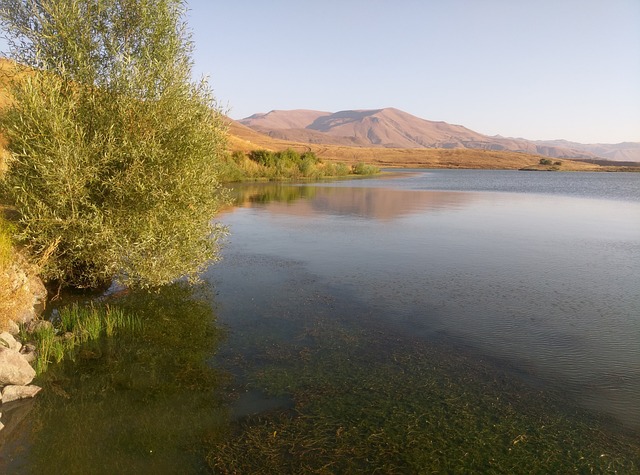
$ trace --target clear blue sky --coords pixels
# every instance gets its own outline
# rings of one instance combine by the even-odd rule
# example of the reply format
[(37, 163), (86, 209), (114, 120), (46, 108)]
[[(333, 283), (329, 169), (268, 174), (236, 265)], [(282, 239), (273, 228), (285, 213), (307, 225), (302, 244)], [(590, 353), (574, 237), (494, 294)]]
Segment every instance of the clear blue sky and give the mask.
[(195, 76), (207, 75), (217, 97), (230, 116), (237, 119), (274, 109), (312, 109), (330, 111), (395, 107), (422, 118), (464, 125), (481, 133), (533, 139), (566, 139), (586, 143), (640, 142), (640, 0), (235, 0), (231, 1), (191, 0), (188, 20), (195, 44)]
[(189, 24), (194, 34), (196, 74), (208, 74), (216, 96), (234, 119), (274, 109), (314, 109), (328, 111), (395, 107), (426, 119), (461, 124), (484, 134), (541, 139), (561, 138), (586, 143), (640, 141), (640, 0), (240, 0), (228, 1), (190, 0)]

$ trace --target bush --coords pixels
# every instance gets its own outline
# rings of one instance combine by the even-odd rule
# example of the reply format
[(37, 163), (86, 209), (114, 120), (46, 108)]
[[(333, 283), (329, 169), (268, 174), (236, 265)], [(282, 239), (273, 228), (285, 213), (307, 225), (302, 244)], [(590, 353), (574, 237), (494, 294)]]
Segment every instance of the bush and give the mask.
[(225, 157), (220, 166), (222, 182), (230, 182), (264, 178), (271, 180), (294, 179), (320, 179), (326, 177), (336, 177), (348, 175), (352, 173), (367, 174), (379, 173), (379, 170), (375, 167), (364, 164), (360, 164), (353, 168), (342, 163), (325, 163), (313, 152), (309, 151), (301, 154), (291, 149), (277, 152), (266, 150), (254, 150), (247, 153), (237, 151)]
[(552, 160), (544, 158), (541, 158), (539, 162), (540, 165), (551, 165), (553, 164)]
[(0, 8), (0, 20), (8, 36), (14, 59), (32, 68), (24, 80), (14, 82), (11, 91), (15, 102), (0, 119), (10, 155), (2, 189), (20, 215), (17, 238), (36, 259), (49, 250), (51, 257), (43, 269), (43, 278), (76, 287), (97, 287), (116, 277), (128, 285), (146, 287), (165, 284), (183, 276), (194, 277), (218, 255), (218, 243), (225, 231), (210, 221), (225, 200), (218, 181), (219, 164), (225, 145), (225, 130), (221, 115), (206, 83), (191, 83), (191, 43), (184, 24), (185, 4), (178, 0), (103, 0), (98, 9), (94, 0), (66, 2), (55, 0), (30, 1), (22, 0)]
[(370, 175), (374, 174), (379, 173), (379, 169), (377, 167), (360, 162), (353, 166), (352, 173), (356, 174), (357, 175)]

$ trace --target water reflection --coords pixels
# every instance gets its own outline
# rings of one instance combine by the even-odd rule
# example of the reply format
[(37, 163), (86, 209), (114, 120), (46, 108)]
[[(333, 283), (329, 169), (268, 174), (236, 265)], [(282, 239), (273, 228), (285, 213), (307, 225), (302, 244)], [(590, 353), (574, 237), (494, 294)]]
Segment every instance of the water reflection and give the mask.
[(103, 473), (198, 473), (205, 467), (204, 456), (199, 452), (203, 438), (215, 442), (228, 430), (229, 419), (228, 406), (224, 403), (220, 390), (229, 380), (226, 373), (211, 368), (207, 362), (222, 342), (225, 334), (216, 326), (210, 303), (210, 291), (204, 286), (192, 288), (179, 283), (156, 293), (131, 293), (113, 302), (141, 317), (144, 326), (139, 334), (122, 334), (115, 338), (82, 347), (77, 354), (75, 362), (69, 361), (57, 366), (53, 365), (40, 382), (44, 389), (36, 400), (27, 432), (4, 449), (4, 457), (0, 462), (0, 473), (62, 473), (66, 474)]
[[(294, 262), (320, 282), (330, 282), (336, 293), (369, 303), (378, 318), (410, 335), (444, 335), (507, 363), (545, 386), (560, 388), (582, 405), (612, 416), (633, 430), (640, 428), (639, 385), (638, 307), (640, 204), (634, 201), (528, 193), (424, 191), (433, 177), (427, 173), (398, 180), (394, 190), (390, 179), (381, 187), (376, 179), (314, 186), (289, 186), (265, 200), (251, 199), (270, 187), (249, 188), (238, 200), (246, 207), (225, 218), (232, 231), (232, 243), (236, 253)], [(266, 289), (286, 300), (288, 285), (269, 286), (259, 279), (254, 268), (243, 275), (252, 297)], [(543, 191), (547, 176), (528, 173), (529, 181), (540, 179), (536, 188)], [(566, 175), (567, 182), (580, 182), (580, 177)], [(606, 183), (614, 183), (609, 175), (600, 175)], [(287, 196), (287, 202), (277, 202), (278, 196)], [(353, 215), (367, 219), (342, 219)], [(300, 188), (306, 195), (295, 195)]]
[(297, 216), (329, 215), (346, 216), (356, 216), (384, 220), (390, 220), (422, 211), (431, 211), (460, 209), (467, 206), (480, 197), (478, 194), (455, 192), (410, 191), (376, 187), (356, 187), (296, 185), (270, 184), (253, 184), (236, 186), (234, 190), (235, 204), (239, 207), (265, 207), (269, 212)]

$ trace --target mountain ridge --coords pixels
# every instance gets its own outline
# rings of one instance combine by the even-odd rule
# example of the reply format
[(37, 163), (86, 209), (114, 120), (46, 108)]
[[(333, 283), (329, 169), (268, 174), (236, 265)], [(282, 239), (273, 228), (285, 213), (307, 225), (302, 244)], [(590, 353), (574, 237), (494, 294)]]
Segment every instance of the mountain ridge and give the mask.
[(423, 119), (392, 107), (377, 109), (359, 109), (330, 112), (304, 109), (292, 110), (275, 110), (265, 113), (254, 114), (238, 122), (252, 129), (277, 139), (315, 144), (355, 146), (359, 147), (469, 149), (522, 152), (555, 158), (604, 159), (614, 161), (640, 162), (640, 143), (626, 142), (619, 144), (582, 144), (565, 140), (555, 140), (543, 141), (481, 134), (461, 125)]

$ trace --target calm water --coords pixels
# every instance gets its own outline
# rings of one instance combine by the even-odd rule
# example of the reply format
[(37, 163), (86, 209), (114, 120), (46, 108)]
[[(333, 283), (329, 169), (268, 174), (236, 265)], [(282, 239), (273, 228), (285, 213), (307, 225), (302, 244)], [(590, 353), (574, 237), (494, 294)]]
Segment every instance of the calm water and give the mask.
[[(104, 343), (51, 370), (43, 379), (45, 392), (23, 417), (21, 433), (0, 446), (0, 465), (17, 473), (42, 473), (43, 467), (56, 473), (191, 473), (240, 468), (233, 446), (249, 461), (259, 438), (251, 435), (265, 427), (264, 439), (279, 441), (281, 433), (294, 433), (294, 426), (273, 425), (295, 414), (314, 420), (314, 427), (330, 422), (330, 416), (319, 410), (326, 391), (333, 407), (343, 403), (334, 393), (337, 379), (360, 398), (346, 414), (357, 414), (369, 405), (381, 408), (383, 420), (415, 413), (415, 409), (384, 408), (389, 399), (400, 399), (427, 380), (460, 381), (489, 420), (499, 420), (519, 400), (527, 407), (547, 398), (562, 407), (563, 421), (571, 431), (573, 418), (595, 418), (613, 438), (631, 436), (637, 454), (640, 415), (640, 174), (549, 173), (448, 170), (418, 171), (393, 172), (380, 178), (315, 184), (243, 185), (236, 188), (237, 206), (220, 217), (232, 232), (221, 261), (204, 274), (209, 290), (180, 286), (153, 297), (127, 296), (123, 304), (145, 319), (145, 334)], [(490, 452), (488, 444), (456, 441), (453, 428), (438, 431), (452, 436), (438, 450), (448, 459), (465, 458), (477, 444), (478, 457)], [(415, 362), (381, 375), (393, 382), (393, 389), (378, 387), (366, 377), (387, 367), (390, 361)], [(550, 448), (530, 449), (534, 461), (556, 449), (566, 460), (575, 442), (557, 442)], [(492, 390), (508, 392), (509, 405), (495, 408), (481, 400)], [(510, 452), (525, 429), (505, 428)], [(418, 457), (395, 465), (426, 470), (426, 462)], [(350, 428), (341, 422), (331, 429), (333, 443)], [(462, 432), (482, 433), (480, 418)], [(283, 449), (289, 458), (301, 441), (294, 440)], [(463, 469), (440, 464), (434, 471), (459, 472)], [(375, 465), (396, 458), (377, 453)], [(432, 405), (415, 397), (407, 407)], [(410, 451), (405, 423), (401, 445)], [(365, 427), (361, 416), (354, 416), (353, 427)], [(370, 441), (373, 434), (363, 428), (362, 440)], [(377, 421), (389, 434), (398, 429)], [(258, 459), (258, 468), (272, 460)], [(390, 438), (385, 447), (401, 440)], [(432, 367), (445, 368), (431, 375)]]
[(640, 429), (640, 190), (640, 174), (542, 173), (507, 171), (439, 170), (397, 174), (390, 178), (342, 182), (319, 185), (281, 186), (279, 198), (272, 187), (244, 187), (243, 206), (224, 218), (233, 235), (226, 262), (210, 271), (209, 278), (216, 280), (224, 307), (219, 316), (230, 323), (238, 316), (236, 301), (226, 299), (226, 293), (245, 285), (255, 304), (244, 312), (259, 317), (259, 307), (275, 296), (276, 301), (296, 290), (266, 274), (264, 282), (237, 275), (243, 265), (237, 263), (248, 258), (278, 262), (311, 276), (313, 284), (331, 286), (333, 294), (359, 301), (373, 317), (407, 333), (432, 338), (449, 338), (493, 357), (543, 385), (561, 389), (587, 407), (613, 415), (624, 425)]

